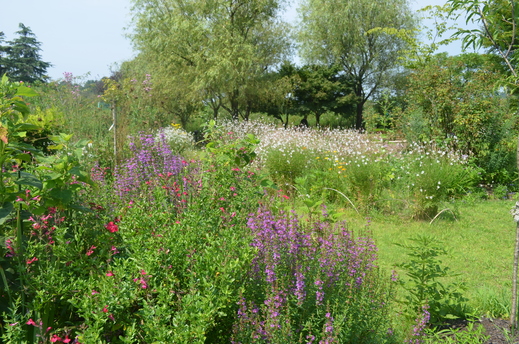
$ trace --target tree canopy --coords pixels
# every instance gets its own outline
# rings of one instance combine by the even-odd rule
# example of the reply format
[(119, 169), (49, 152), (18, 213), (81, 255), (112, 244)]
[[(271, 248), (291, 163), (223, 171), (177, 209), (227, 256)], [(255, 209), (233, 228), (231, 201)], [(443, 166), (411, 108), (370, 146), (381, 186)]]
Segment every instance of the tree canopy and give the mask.
[(278, 13), (282, 8), (282, 1), (274, 0), (248, 0), (244, 1), (202, 0), (187, 1), (177, 0), (133, 0), (133, 15), (135, 27), (135, 33), (132, 38), (135, 48), (141, 52), (139, 57), (152, 72), (156, 89), (175, 94), (175, 99), (170, 100), (184, 104), (173, 106), (178, 109), (189, 107), (195, 102), (210, 106), (215, 118), (222, 109), (229, 113), (233, 119), (246, 118), (253, 105), (249, 95), (262, 93), (260, 89), (268, 86), (260, 81), (262, 77), (285, 57), (290, 46), (285, 34), (286, 28), (278, 19)]
[(356, 128), (363, 128), (363, 108), (365, 103), (388, 79), (393, 71), (397, 70), (399, 58), (407, 44), (400, 34), (403, 30), (407, 36), (412, 35), (415, 27), (415, 20), (407, 0), (304, 0), (300, 12), (302, 27), (298, 36), (302, 51), (302, 55), (307, 62), (341, 66), (341, 70), (353, 81), (355, 93), (357, 97)]
[[(35, 35), (30, 28), (21, 23), (19, 25), (20, 30), (15, 33), (19, 36), (11, 41), (7, 41), (7, 46), (0, 46), (0, 72), (8, 74), (11, 80), (20, 81), (31, 83), (38, 81), (44, 81), (49, 78), (46, 76), (47, 70), (52, 64), (42, 61), (40, 54), (39, 55), (41, 43), (37, 40)], [(0, 44), (2, 43), (4, 33), (0, 33)]]

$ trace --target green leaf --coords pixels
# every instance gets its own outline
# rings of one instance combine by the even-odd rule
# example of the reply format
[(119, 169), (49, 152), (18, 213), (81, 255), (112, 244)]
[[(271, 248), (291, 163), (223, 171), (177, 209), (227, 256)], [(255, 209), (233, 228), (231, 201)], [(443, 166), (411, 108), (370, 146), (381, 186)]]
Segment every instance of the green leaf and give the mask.
[(64, 146), (61, 144), (57, 145), (50, 145), (46, 147), (49, 149), (56, 150), (60, 150), (63, 149)]
[(12, 211), (14, 208), (13, 204), (9, 202), (5, 203), (4, 203), (0, 209), (0, 225), (4, 223), (7, 219), (9, 215)]
[(56, 200), (63, 204), (67, 204), (71, 203), (72, 199), (73, 196), (72, 191), (65, 189), (54, 189), (49, 192), (50, 196)]
[(78, 181), (80, 181), (88, 184), (92, 186), (93, 182), (90, 177), (90, 176), (86, 171), (82, 170), (79, 166), (76, 166), (71, 169), (70, 169), (69, 173), (76, 176)]
[(16, 95), (21, 96), (31, 97), (38, 96), (38, 93), (31, 88), (24, 86), (19, 86), (17, 90), (17, 91)]
[(31, 160), (31, 155), (26, 153), (20, 153), (22, 154), (18, 154), (13, 157), (14, 159), (21, 160), (26, 162), (30, 162)]
[(71, 209), (84, 212), (93, 212), (92, 210), (83, 206), (73, 203), (71, 204), (70, 204), (67, 206)]
[(25, 172), (21, 172), (20, 175), (20, 179), (15, 179), (19, 176), (18, 175), (17, 173), (13, 173), (11, 174), (17, 185), (27, 185), (35, 187), (41, 190), (43, 187), (43, 183), (35, 176), (29, 173)]
[(42, 129), (40, 126), (33, 124), (27, 123), (23, 123), (16, 126), (16, 128), (17, 131), (34, 131)]

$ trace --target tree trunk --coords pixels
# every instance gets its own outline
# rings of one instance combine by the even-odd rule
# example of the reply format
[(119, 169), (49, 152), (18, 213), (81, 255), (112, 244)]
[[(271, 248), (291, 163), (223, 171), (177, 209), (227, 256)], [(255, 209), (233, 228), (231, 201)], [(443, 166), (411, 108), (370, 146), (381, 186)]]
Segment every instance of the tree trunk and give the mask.
[(238, 100), (239, 92), (238, 90), (234, 90), (231, 95), (230, 99), (231, 115), (233, 121), (238, 121), (239, 119), (239, 102)]
[(363, 114), (363, 109), (364, 103), (362, 100), (358, 102), (356, 106), (356, 117), (355, 128), (358, 130), (364, 129)]
[(319, 128), (320, 126), (320, 118), (322, 114), (323, 113), (315, 113), (316, 123), (316, 127)]

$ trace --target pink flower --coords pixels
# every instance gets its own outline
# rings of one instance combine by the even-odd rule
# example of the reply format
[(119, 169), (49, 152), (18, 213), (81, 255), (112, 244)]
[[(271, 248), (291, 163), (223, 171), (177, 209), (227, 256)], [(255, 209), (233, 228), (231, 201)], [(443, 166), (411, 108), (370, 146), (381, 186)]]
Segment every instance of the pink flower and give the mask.
[(36, 261), (38, 261), (38, 258), (34, 257), (30, 259), (29, 258), (26, 262), (28, 266), (29, 265)]
[(25, 323), (28, 325), (30, 325), (37, 326), (35, 322), (34, 322), (32, 318), (31, 318)]
[(101, 310), (105, 313), (109, 312), (108, 311), (108, 307), (107, 309), (108, 306), (107, 305)]
[(62, 341), (62, 340), (58, 335), (54, 334), (51, 338), (50, 340), (51, 342), (55, 342)]
[(112, 222), (110, 222), (106, 225), (105, 226), (105, 227), (109, 232), (114, 233), (118, 231), (119, 230), (118, 227), (115, 223), (111, 221)]
[(96, 248), (93, 244), (88, 251), (86, 253), (87, 256), (89, 256), (94, 253), (94, 249), (96, 249)]
[(63, 340), (63, 343), (69, 343), (71, 340), (68, 336), (67, 334)]
[(114, 276), (114, 275), (112, 271), (108, 271), (106, 274), (106, 276), (108, 276), (109, 277)]
[(99, 294), (99, 292), (95, 290), (92, 290), (91, 294), (93, 295), (98, 294)]

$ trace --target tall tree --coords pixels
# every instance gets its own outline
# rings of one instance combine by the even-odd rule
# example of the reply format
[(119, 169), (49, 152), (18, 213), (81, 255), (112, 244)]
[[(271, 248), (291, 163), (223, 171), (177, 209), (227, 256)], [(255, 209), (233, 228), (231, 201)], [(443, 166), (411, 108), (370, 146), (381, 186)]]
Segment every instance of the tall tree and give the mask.
[(398, 60), (407, 44), (405, 39), (394, 33), (405, 32), (410, 36), (415, 26), (415, 20), (407, 0), (304, 0), (300, 12), (302, 25), (299, 35), (302, 51), (302, 55), (309, 63), (322, 63), (328, 65), (338, 65), (347, 76), (353, 81), (355, 93), (357, 97), (356, 120), (356, 128), (361, 129), (363, 125), (363, 110), (365, 102), (386, 82), (391, 72), (396, 70), (399, 64)]
[(246, 95), (259, 86), (267, 87), (257, 82), (268, 70), (281, 61), (288, 47), (288, 40), (284, 38), (286, 29), (277, 18), (283, 0), (194, 0), (190, 1), (176, 0), (133, 0), (133, 14), (135, 29), (133, 40), (135, 47), (146, 61), (158, 89), (161, 82), (177, 89), (176, 94), (183, 94), (190, 103), (194, 98), (212, 107), (215, 118), (221, 109), (226, 110), (234, 120), (246, 115), (248, 100)]
[(327, 112), (334, 112), (346, 118), (352, 114), (352, 109), (355, 102), (355, 98), (352, 85), (348, 75), (339, 73), (337, 66), (313, 65), (307, 65), (299, 67), (284, 63), (281, 67), (279, 73), (280, 77), (289, 76), (296, 76), (296, 82), (291, 92), (292, 98), (292, 112), (302, 115), (306, 119), (310, 114), (314, 114), (318, 127), (320, 124), (320, 117)]
[(39, 53), (41, 50), (41, 43), (37, 40), (35, 35), (30, 28), (21, 23), (19, 25), (20, 30), (16, 32), (19, 37), (13, 40), (8, 42), (9, 48), (7, 51), (7, 72), (11, 80), (27, 82), (31, 83), (37, 81), (45, 81), (48, 77), (46, 76), (47, 70), (51, 65), (49, 62), (42, 61)]
[(4, 32), (0, 31), (0, 77), (4, 75), (7, 71), (7, 56), (8, 48), (10, 47), (3, 45), (3, 44), (5, 40), (5, 36)]

